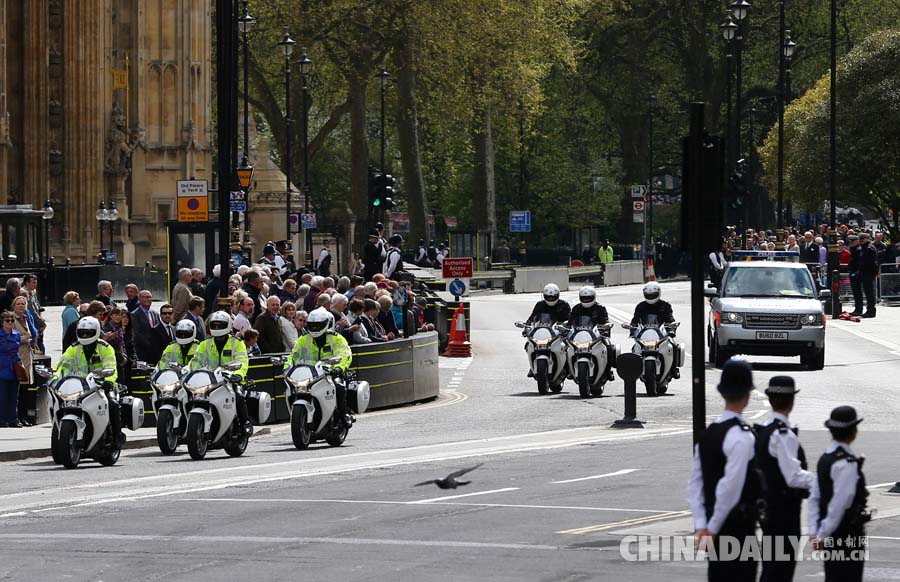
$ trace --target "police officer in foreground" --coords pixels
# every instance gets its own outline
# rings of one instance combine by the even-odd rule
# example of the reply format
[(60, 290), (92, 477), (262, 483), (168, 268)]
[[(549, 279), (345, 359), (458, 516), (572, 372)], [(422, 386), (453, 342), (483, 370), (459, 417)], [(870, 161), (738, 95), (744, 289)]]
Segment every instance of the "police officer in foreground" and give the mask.
[(762, 472), (766, 483), (766, 518), (762, 524), (763, 535), (772, 537), (777, 545), (777, 536), (781, 536), (782, 544), (778, 551), (790, 557), (790, 560), (763, 561), (760, 582), (786, 582), (793, 579), (796, 563), (794, 546), (787, 537), (792, 536), (798, 541), (801, 534), (801, 505), (815, 482), (815, 474), (807, 470), (807, 462), (805, 453), (798, 439), (798, 430), (789, 422), (789, 416), (794, 406), (795, 394), (799, 392), (795, 385), (794, 379), (788, 376), (774, 376), (765, 390), (773, 411), (765, 425), (756, 425), (756, 464)]
[[(579, 303), (572, 307), (568, 323), (570, 327), (578, 326), (585, 318), (589, 318), (591, 327), (603, 325), (609, 322), (608, 313), (605, 307), (596, 301), (596, 290), (590, 286), (584, 286), (579, 291)], [(606, 375), (610, 381), (616, 379), (612, 370), (613, 359), (610, 358), (607, 365)]]
[(844, 552), (843, 559), (826, 560), (824, 564), (825, 582), (854, 582), (863, 580), (864, 558), (858, 553), (866, 549), (864, 524), (871, 519), (871, 515), (866, 509), (867, 491), (863, 471), (864, 457), (855, 455), (849, 446), (857, 437), (857, 426), (864, 419), (858, 418), (855, 408), (848, 406), (839, 406), (832, 411), (825, 425), (831, 433), (833, 440), (819, 460), (817, 466), (817, 481), (812, 490), (808, 514), (808, 531), (815, 550), (826, 549)]
[[(237, 377), (243, 380), (246, 376), (249, 366), (249, 356), (245, 343), (231, 334), (232, 328), (232, 319), (229, 313), (222, 311), (216, 311), (209, 318), (208, 327), (212, 337), (199, 343), (189, 364), (192, 371), (199, 369), (212, 370), (232, 362), (238, 362), (242, 366), (237, 370), (232, 372), (232, 376)], [(236, 406), (239, 419), (246, 432), (252, 435), (252, 424), (249, 419), (245, 396), (239, 389), (236, 393)]]
[(750, 401), (750, 395), (754, 389), (751, 366), (746, 360), (733, 358), (724, 365), (718, 389), (725, 401), (724, 411), (703, 433), (695, 446), (688, 490), (688, 502), (694, 519), (696, 539), (700, 548), (715, 550), (708, 563), (708, 580), (713, 581), (738, 582), (755, 582), (757, 563), (753, 560), (740, 560), (740, 545), (736, 556), (725, 559), (723, 537), (736, 538), (738, 544), (744, 544), (746, 539), (755, 537), (757, 482), (751, 474), (754, 454), (755, 438), (750, 426), (744, 423), (741, 414)]
[(540, 320), (542, 315), (550, 315), (550, 323), (564, 323), (568, 321), (571, 313), (571, 309), (568, 303), (560, 298), (560, 290), (558, 286), (552, 282), (544, 286), (542, 300), (536, 303), (531, 314), (526, 323), (532, 323)]
[(183, 319), (176, 324), (175, 329), (175, 340), (168, 345), (163, 352), (158, 367), (161, 369), (172, 364), (176, 364), (183, 367), (187, 365), (193, 358), (196, 352), (197, 347), (200, 343), (196, 338), (196, 327), (193, 321), (189, 319)]

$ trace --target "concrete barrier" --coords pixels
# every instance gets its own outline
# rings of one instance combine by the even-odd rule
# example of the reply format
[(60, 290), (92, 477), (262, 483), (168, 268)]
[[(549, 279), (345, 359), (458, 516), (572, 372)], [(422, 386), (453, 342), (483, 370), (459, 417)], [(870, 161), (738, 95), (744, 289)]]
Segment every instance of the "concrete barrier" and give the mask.
[(359, 379), (368, 381), (371, 389), (370, 409), (374, 409), (412, 403), (435, 398), (439, 394), (438, 335), (436, 331), (415, 334), (412, 338), (352, 346), (353, 356), (353, 363), (351, 367), (356, 372)]
[(605, 286), (611, 286), (644, 283), (643, 263), (640, 261), (617, 261), (605, 264), (604, 282)]
[(546, 284), (553, 283), (557, 284), (562, 291), (568, 289), (569, 283), (569, 268), (565, 266), (561, 267), (532, 267), (518, 268), (514, 270), (514, 279), (513, 288), (515, 293), (530, 293), (541, 292)]

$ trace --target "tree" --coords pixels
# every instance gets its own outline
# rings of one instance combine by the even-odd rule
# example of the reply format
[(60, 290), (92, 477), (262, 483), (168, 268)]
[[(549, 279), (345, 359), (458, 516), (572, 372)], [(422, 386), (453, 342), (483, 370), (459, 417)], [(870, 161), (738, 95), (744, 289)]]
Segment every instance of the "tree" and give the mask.
[[(839, 62), (837, 82), (837, 139), (838, 157), (837, 176), (840, 201), (867, 207), (877, 211), (891, 231), (893, 240), (900, 240), (900, 230), (897, 223), (900, 210), (900, 70), (896, 67), (900, 54), (900, 29), (874, 33), (863, 41)], [(801, 98), (790, 105), (785, 112), (785, 195), (797, 206), (811, 210), (821, 208), (829, 197), (830, 188), (829, 123), (830, 75), (825, 75)], [(777, 126), (769, 134), (759, 151), (765, 167), (765, 182), (771, 186), (777, 179)]]

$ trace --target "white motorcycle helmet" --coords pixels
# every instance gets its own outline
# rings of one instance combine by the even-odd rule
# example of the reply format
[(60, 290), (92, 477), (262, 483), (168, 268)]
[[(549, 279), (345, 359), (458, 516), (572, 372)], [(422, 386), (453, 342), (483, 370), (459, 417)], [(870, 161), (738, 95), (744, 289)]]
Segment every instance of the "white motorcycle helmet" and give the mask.
[(210, 332), (213, 337), (220, 337), (229, 334), (232, 328), (232, 320), (231, 315), (224, 311), (216, 311), (210, 316), (208, 325)]
[(652, 304), (656, 303), (660, 299), (661, 293), (661, 289), (658, 283), (652, 281), (645, 284), (643, 288), (643, 294), (645, 299), (647, 303)]
[(589, 286), (585, 286), (580, 289), (579, 294), (579, 301), (582, 307), (587, 308), (593, 307), (596, 303), (596, 292), (594, 288)]
[(543, 290), (543, 298), (545, 302), (548, 306), (552, 307), (556, 305), (559, 299), (560, 293), (560, 289), (556, 284), (550, 283), (545, 286)]
[(95, 317), (89, 316), (79, 320), (76, 327), (76, 335), (78, 343), (84, 346), (89, 345), (94, 343), (100, 338), (101, 326), (98, 320)]
[(178, 322), (175, 328), (175, 341), (180, 345), (189, 345), (195, 340), (196, 334), (196, 327), (192, 320), (185, 319)]
[(311, 312), (308, 316), (306, 328), (309, 334), (314, 338), (318, 338), (332, 329), (334, 325), (334, 321), (331, 313), (323, 307), (319, 307)]

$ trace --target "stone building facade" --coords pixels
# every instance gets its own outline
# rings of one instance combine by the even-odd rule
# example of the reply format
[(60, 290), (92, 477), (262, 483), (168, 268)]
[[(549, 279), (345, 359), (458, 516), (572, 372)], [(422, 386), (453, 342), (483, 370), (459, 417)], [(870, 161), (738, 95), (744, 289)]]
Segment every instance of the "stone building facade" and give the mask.
[[(40, 208), (48, 198), (56, 211), (51, 227), (51, 253), (58, 261), (67, 256), (75, 263), (93, 261), (100, 248), (100, 227), (95, 215), (100, 202), (114, 200), (121, 218), (113, 224), (113, 249), (124, 264), (142, 264), (146, 260), (164, 266), (166, 251), (164, 221), (176, 217), (176, 180), (192, 178), (210, 180), (212, 173), (211, 0), (0, 0), (0, 195), (8, 201)], [(104, 247), (109, 248), (109, 224), (103, 224)]]

